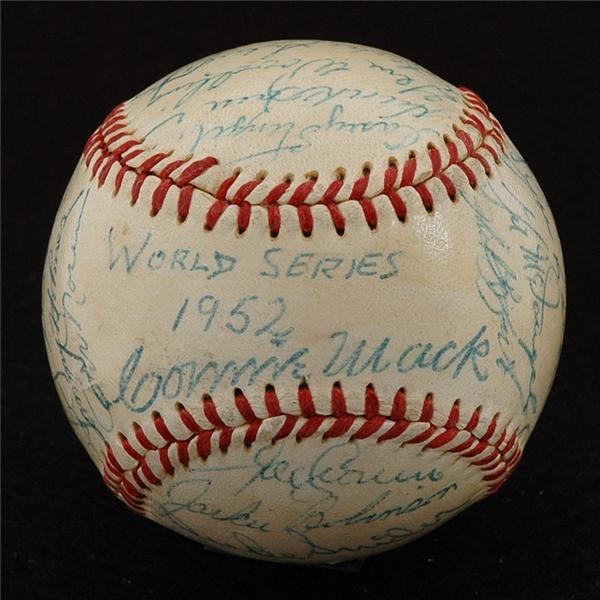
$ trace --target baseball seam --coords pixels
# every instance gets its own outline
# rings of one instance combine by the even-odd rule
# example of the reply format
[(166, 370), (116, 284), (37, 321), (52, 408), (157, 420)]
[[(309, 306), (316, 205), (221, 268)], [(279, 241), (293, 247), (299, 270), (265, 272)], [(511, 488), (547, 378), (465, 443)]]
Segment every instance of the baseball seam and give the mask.
[[(304, 236), (309, 237), (314, 229), (314, 206), (324, 206), (329, 213), (334, 228), (338, 235), (344, 235), (347, 220), (340, 208), (342, 202), (354, 201), (360, 205), (365, 221), (371, 229), (377, 229), (378, 217), (373, 198), (386, 195), (399, 221), (405, 223), (407, 216), (406, 190), (413, 189), (427, 212), (434, 210), (434, 194), (430, 188), (433, 181), (440, 181), (448, 198), (454, 202), (457, 198), (457, 177), (465, 176), (469, 186), (476, 189), (480, 170), (488, 177), (492, 175), (491, 163), (500, 164), (500, 153), (504, 151), (504, 133), (499, 123), (491, 114), (486, 104), (471, 90), (460, 87), (465, 107), (460, 123), (453, 126), (453, 135), (443, 135), (445, 154), (432, 143), (427, 144), (428, 164), (424, 176), (417, 178), (418, 166), (416, 156), (412, 151), (401, 166), (395, 158), (390, 158), (376, 193), (367, 193), (373, 186), (371, 171), (366, 162), (362, 175), (352, 182), (348, 199), (339, 198), (340, 192), (347, 188), (344, 169), (339, 168), (336, 176), (321, 194), (317, 188), (318, 173), (312, 172), (294, 188), (290, 177), (262, 193), (263, 178), (259, 176), (236, 187), (241, 170), (237, 170), (218, 184), (214, 194), (202, 189), (197, 180), (219, 163), (218, 157), (208, 156), (192, 161), (192, 157), (169, 160), (174, 151), (163, 149), (146, 156), (149, 150), (143, 146), (144, 139), (138, 139), (130, 132), (124, 103), (117, 106), (88, 140), (83, 153), (84, 161), (100, 188), (104, 185), (113, 167), (118, 167), (114, 180), (114, 195), (120, 191), (128, 174), (134, 176), (127, 178), (132, 205), (137, 202), (143, 185), (148, 181), (153, 185), (150, 216), (156, 216), (162, 209), (168, 192), (174, 187), (178, 192), (177, 214), (180, 222), (187, 220), (194, 192), (200, 190), (214, 199), (205, 216), (204, 229), (212, 230), (228, 208), (237, 207), (237, 228), (240, 235), (249, 228), (253, 208), (266, 210), (271, 237), (277, 237), (281, 228), (282, 218), (280, 206), (286, 204), (296, 209), (299, 226)], [(258, 200), (248, 198), (254, 193), (260, 193)], [(140, 160), (140, 154), (144, 160), (136, 166), (135, 162)]]
[[(265, 388), (264, 403), (267, 417), (259, 417), (242, 391), (235, 388), (234, 403), (243, 425), (227, 426), (210, 395), (203, 395), (202, 414), (196, 416), (180, 402), (168, 417), (153, 411), (151, 424), (145, 427), (132, 423), (132, 435), (118, 434), (118, 444), (107, 444), (104, 460), (103, 478), (108, 487), (134, 511), (144, 513), (145, 500), (155, 487), (160, 487), (165, 479), (173, 476), (178, 468), (187, 468), (193, 460), (206, 461), (214, 451), (226, 452), (233, 443), (249, 448), (258, 440), (275, 444), (280, 440), (294, 437), (297, 443), (309, 437), (325, 439), (346, 437), (349, 442), (374, 437), (378, 443), (394, 440), (401, 445), (420, 445), (421, 451), (436, 450), (443, 454), (452, 452), (480, 470), (489, 494), (497, 491), (515, 469), (522, 455), (516, 429), (510, 430), (509, 425), (499, 427), (499, 413), (494, 416), (487, 427), (480, 421), (481, 405), (466, 415), (461, 409), (459, 400), (455, 401), (445, 421), (441, 425), (435, 411), (433, 394), (427, 394), (422, 402), (418, 419), (410, 415), (404, 387), (395, 394), (389, 415), (380, 413), (380, 400), (371, 384), (365, 389), (364, 411), (355, 413), (348, 412), (345, 398), (340, 383), (332, 386), (329, 412), (322, 414), (316, 410), (310, 388), (305, 383), (298, 387), (298, 413), (283, 412), (275, 388), (270, 385)], [(197, 420), (208, 422), (208, 427), (201, 426)]]

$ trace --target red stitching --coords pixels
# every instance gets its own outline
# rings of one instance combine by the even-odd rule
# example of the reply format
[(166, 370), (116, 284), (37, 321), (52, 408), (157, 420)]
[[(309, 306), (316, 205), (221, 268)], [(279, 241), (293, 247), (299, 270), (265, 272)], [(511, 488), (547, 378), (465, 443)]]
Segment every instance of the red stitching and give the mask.
[[(423, 401), (417, 420), (408, 415), (405, 390), (401, 388), (395, 395), (389, 415), (380, 413), (380, 400), (372, 385), (367, 386), (364, 397), (364, 411), (350, 414), (341, 384), (337, 383), (332, 386), (329, 412), (318, 413), (310, 388), (305, 383), (299, 386), (297, 395), (299, 414), (283, 414), (275, 389), (270, 384), (265, 388), (264, 401), (267, 416), (261, 418), (240, 389), (234, 389), (234, 403), (244, 425), (228, 426), (223, 422), (211, 397), (205, 394), (202, 402), (203, 414), (212, 427), (202, 427), (184, 405), (177, 404), (177, 416), (170, 427), (159, 412), (152, 413), (152, 425), (145, 430), (137, 422), (132, 425), (132, 442), (124, 433), (119, 433), (115, 448), (107, 444), (104, 469), (104, 482), (135, 511), (144, 512), (144, 500), (152, 491), (151, 486), (160, 486), (165, 478), (173, 476), (179, 467), (187, 468), (191, 460), (190, 451), (194, 450), (201, 461), (207, 460), (214, 451), (213, 444), (224, 453), (231, 446), (234, 432), (245, 428), (243, 442), (248, 448), (255, 442), (263, 424), (284, 417), (279, 429), (271, 434), (270, 440), (273, 444), (294, 434), (297, 442), (318, 434), (324, 439), (341, 437), (347, 434), (359, 419), (364, 422), (348, 437), (349, 441), (375, 436), (378, 442), (399, 438), (414, 423), (429, 425), (417, 434), (402, 441), (402, 445), (421, 444), (423, 449), (441, 449), (442, 453), (453, 453), (459, 455), (481, 471), (489, 493), (497, 491), (515, 469), (522, 454), (516, 431), (509, 432), (507, 425), (498, 433), (499, 414), (495, 415), (483, 434), (476, 432), (480, 422), (481, 407), (477, 407), (468, 417), (465, 425), (461, 425), (460, 400), (455, 401), (444, 425), (436, 424), (433, 394), (427, 394)], [(459, 444), (454, 439), (465, 432), (469, 435)], [(159, 460), (148, 460), (153, 452)], [(325, 421), (331, 424), (323, 431), (322, 426)], [(382, 432), (386, 423), (392, 424)]]
[[(153, 217), (161, 210), (168, 192), (174, 186), (178, 191), (177, 213), (180, 222), (188, 217), (194, 189), (193, 181), (218, 164), (218, 159), (210, 156), (190, 162), (176, 178), (171, 175), (191, 158), (174, 160), (160, 169), (159, 166), (172, 152), (158, 152), (150, 156), (139, 166), (133, 166), (132, 161), (144, 151), (143, 140), (134, 139), (129, 132), (124, 103), (114, 109), (86, 143), (83, 154), (85, 163), (100, 186), (104, 185), (113, 166), (119, 164), (114, 184), (115, 194), (122, 188), (125, 175), (130, 173), (134, 176), (130, 188), (132, 205), (137, 202), (142, 187), (150, 176), (155, 180), (150, 213)], [(485, 150), (492, 158), (495, 164), (499, 164), (499, 155), (492, 141), (504, 152), (504, 132), (481, 98), (464, 86), (461, 90), (466, 107), (460, 121), (479, 132), (481, 139), (478, 147), (467, 130), (456, 125), (452, 128), (455, 135), (465, 148), (466, 153), (462, 160), (456, 142), (444, 135), (444, 142), (449, 160), (445, 167), (442, 163), (442, 153), (430, 144), (427, 150), (432, 173), (425, 180), (415, 182), (418, 164), (416, 156), (412, 152), (401, 167), (392, 161), (384, 172), (384, 182), (378, 195), (387, 196), (400, 222), (404, 222), (407, 216), (407, 207), (401, 192), (403, 188), (412, 188), (417, 192), (425, 209), (430, 213), (434, 208), (434, 196), (429, 186), (434, 179), (441, 182), (449, 198), (454, 201), (456, 197), (456, 186), (452, 180), (450, 167), (455, 166), (465, 175), (470, 186), (475, 189), (478, 177), (466, 161), (471, 158), (481, 164), (487, 176), (491, 176), (492, 165), (480, 151)], [(284, 181), (272, 187), (258, 204), (246, 199), (262, 182), (262, 178), (248, 181), (229, 194), (240, 173), (236, 172), (218, 185), (214, 200), (206, 214), (204, 229), (212, 230), (230, 206), (238, 207), (237, 223), (239, 234), (244, 233), (250, 225), (253, 207), (260, 206), (266, 208), (271, 236), (277, 236), (281, 228), (280, 200), (292, 187), (291, 181)], [(300, 229), (305, 236), (311, 236), (314, 226), (313, 207), (319, 204), (327, 208), (336, 232), (342, 236), (345, 230), (345, 219), (336, 199), (344, 184), (343, 176), (339, 176), (328, 184), (321, 198), (309, 200), (315, 189), (317, 179), (313, 177), (300, 183), (293, 189), (286, 203), (296, 209)], [(359, 202), (366, 222), (371, 229), (377, 229), (378, 217), (373, 198), (366, 194), (372, 174), (366, 169), (360, 178), (354, 180), (348, 200)], [(116, 142), (123, 140), (116, 148), (111, 148)], [(485, 125), (483, 116), (492, 127)]]

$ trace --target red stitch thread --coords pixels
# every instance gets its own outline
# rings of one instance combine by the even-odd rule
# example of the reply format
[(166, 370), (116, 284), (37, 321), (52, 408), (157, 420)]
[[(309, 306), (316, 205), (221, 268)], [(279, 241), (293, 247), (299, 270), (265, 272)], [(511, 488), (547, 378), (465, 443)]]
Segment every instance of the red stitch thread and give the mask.
[(398, 218), (401, 222), (404, 222), (406, 217), (406, 205), (398, 192), (395, 188), (395, 183), (398, 176), (398, 166), (392, 163), (386, 170), (384, 177), (384, 187), (383, 194), (387, 195), (395, 211)]
[[(316, 409), (312, 393), (307, 384), (301, 384), (298, 389), (298, 406), (300, 414), (283, 414), (274, 387), (268, 384), (265, 389), (264, 402), (268, 417), (260, 418), (241, 389), (234, 390), (234, 403), (244, 422), (244, 445), (250, 447), (256, 440), (262, 425), (270, 419), (283, 419), (278, 430), (271, 435), (271, 444), (287, 438), (296, 430), (295, 439), (299, 442), (317, 434), (326, 420), (332, 424), (320, 434), (323, 439), (340, 437), (348, 433), (358, 418), (364, 421), (349, 438), (349, 442), (375, 436), (378, 443), (400, 437), (412, 423), (421, 423), (428, 426), (419, 433), (402, 441), (402, 445), (423, 444), (422, 449), (438, 449), (459, 455), (482, 472), (482, 479), (488, 486), (488, 493), (496, 492), (515, 469), (522, 455), (515, 430), (510, 435), (506, 426), (500, 433), (496, 441), (492, 442), (498, 428), (499, 414), (495, 415), (482, 436), (474, 433), (479, 424), (481, 407), (475, 409), (464, 426), (460, 426), (460, 400), (455, 400), (444, 426), (433, 423), (435, 411), (433, 394), (427, 394), (423, 401), (419, 418), (412, 421), (406, 414), (406, 395), (403, 387), (396, 392), (389, 415), (380, 413), (381, 402), (372, 384), (365, 389), (364, 410), (360, 413), (352, 414), (348, 412), (346, 398), (338, 381), (331, 387), (330, 412), (321, 415)], [(213, 399), (205, 394), (202, 404), (204, 415), (211, 426), (203, 428), (182, 404), (176, 404), (179, 421), (189, 434), (175, 435), (168, 426), (163, 416), (155, 411), (152, 416), (153, 431), (150, 438), (164, 440), (159, 446), (153, 443), (140, 425), (133, 423), (134, 438), (140, 449), (136, 449), (124, 434), (118, 434), (117, 445), (135, 463), (130, 469), (122, 466), (112, 447), (107, 444), (103, 478), (108, 487), (134, 511), (144, 512), (144, 502), (154, 486), (161, 486), (163, 479), (174, 475), (179, 465), (186, 468), (191, 461), (190, 448), (194, 448), (200, 460), (207, 460), (213, 452), (213, 436), (220, 451), (225, 452), (231, 447), (235, 427), (226, 425), (219, 415)], [(157, 472), (158, 464), (148, 462), (148, 453), (157, 453), (161, 471)], [(456, 445), (451, 444), (462, 431), (469, 434), (466, 440)], [(392, 423), (383, 433), (379, 433), (386, 423)]]
[(270, 416), (279, 416), (282, 414), (278, 399), (274, 387), (271, 385), (267, 385), (265, 389), (265, 403), (267, 411)]
[[(154, 216), (159, 213), (170, 190), (175, 188), (178, 194), (177, 209), (179, 222), (185, 221), (188, 217), (194, 190), (193, 181), (218, 164), (218, 158), (210, 156), (190, 162), (174, 180), (172, 174), (191, 159), (177, 159), (159, 169), (159, 164), (169, 156), (171, 152), (159, 152), (149, 156), (140, 166), (134, 167), (131, 162), (143, 152), (142, 141), (133, 138), (127, 130), (125, 104), (120, 104), (109, 114), (104, 122), (91, 136), (84, 147), (84, 160), (100, 186), (104, 185), (113, 167), (119, 165), (114, 184), (114, 194), (120, 192), (126, 174), (132, 173), (131, 203), (135, 204), (148, 177), (154, 178), (150, 215)], [(432, 173), (425, 181), (415, 182), (418, 164), (416, 156), (412, 152), (401, 168), (391, 163), (384, 173), (384, 180), (378, 195), (387, 196), (399, 220), (404, 223), (407, 215), (407, 206), (399, 190), (410, 187), (416, 190), (425, 209), (430, 213), (434, 208), (434, 198), (429, 186), (432, 179), (439, 179), (451, 201), (456, 199), (456, 187), (450, 175), (449, 167), (457, 166), (473, 189), (477, 184), (477, 176), (466, 161), (471, 158), (480, 163), (488, 177), (492, 171), (490, 163), (480, 152), (484, 149), (493, 159), (494, 163), (499, 164), (498, 152), (489, 142), (493, 140), (504, 152), (503, 130), (482, 99), (466, 87), (460, 87), (466, 108), (460, 122), (476, 130), (482, 138), (477, 148), (472, 136), (464, 129), (454, 125), (454, 134), (465, 148), (466, 155), (461, 159), (457, 144), (446, 135), (444, 141), (448, 155), (448, 165), (444, 168), (440, 151), (432, 146), (427, 147)], [(263, 180), (247, 181), (229, 195), (240, 173), (237, 172), (220, 183), (205, 218), (205, 229), (211, 231), (230, 206), (237, 206), (237, 225), (240, 235), (250, 226), (252, 210), (257, 205), (266, 208), (271, 236), (276, 237), (281, 230), (281, 212), (279, 202), (286, 193), (292, 192), (286, 204), (295, 208), (300, 229), (304, 236), (310, 236), (314, 228), (313, 206), (321, 205), (327, 208), (336, 232), (342, 236), (345, 231), (345, 219), (336, 198), (344, 185), (344, 180), (339, 176), (328, 184), (322, 196), (309, 203), (308, 199), (315, 190), (316, 179), (312, 178), (302, 182), (291, 190), (291, 181), (280, 182), (265, 193), (264, 201), (250, 203), (247, 198)], [(367, 193), (371, 177), (370, 169), (366, 169), (362, 176), (354, 180), (348, 200), (359, 202), (366, 222), (371, 229), (377, 229), (378, 217), (373, 200)], [(487, 128), (482, 116), (492, 125)], [(121, 142), (117, 147), (113, 147), (116, 142)]]
[(149, 450), (155, 450), (156, 446), (148, 440), (144, 431), (138, 424), (134, 422), (133, 425), (136, 439), (141, 445), (144, 449)]

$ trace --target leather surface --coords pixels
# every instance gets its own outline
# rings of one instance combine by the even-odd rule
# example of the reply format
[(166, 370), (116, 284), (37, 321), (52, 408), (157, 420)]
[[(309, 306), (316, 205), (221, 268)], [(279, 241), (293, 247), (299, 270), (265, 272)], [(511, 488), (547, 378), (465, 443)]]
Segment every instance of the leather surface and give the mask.
[[(485, 458), (504, 430), (515, 434), (521, 450), (542, 409), (556, 369), (564, 324), (565, 290), (560, 242), (548, 205), (532, 173), (504, 131), (500, 140), (461, 120), (475, 113), (489, 133), (496, 119), (473, 108), (472, 97), (401, 57), (360, 46), (305, 41), (261, 44), (222, 53), (180, 69), (122, 106), (124, 138), (110, 142), (87, 162), (82, 158), (66, 191), (50, 241), (44, 280), (44, 327), (50, 363), (68, 417), (96, 465), (106, 473), (108, 443), (125, 471), (136, 463), (122, 448), (122, 436), (133, 439), (136, 427), (156, 433), (155, 412), (181, 440), (192, 433), (181, 428), (181, 405), (205, 428), (211, 427), (204, 403), (209, 396), (225, 426), (236, 430), (224, 453), (215, 435), (212, 454), (204, 459), (194, 454), (185, 468), (171, 451), (175, 471), (169, 474), (158, 456), (148, 458), (161, 486), (145, 481), (143, 511), (151, 518), (216, 547), (257, 558), (332, 562), (384, 550), (419, 536), (490, 491), (486, 472), (451, 450), (458, 438), (434, 449), (425, 449), (427, 442), (402, 445), (431, 425), (442, 430), (459, 400), (461, 432), (476, 413), (479, 440), (496, 423)], [(347, 413), (364, 419), (366, 389), (375, 390), (381, 415), (390, 416), (398, 389), (405, 393), (409, 428), (403, 437), (376, 444), (390, 423), (365, 440), (351, 439), (360, 421), (338, 438), (322, 440), (330, 421), (298, 443), (292, 435), (272, 446), (277, 427), (265, 404), (265, 389), (274, 386), (282, 413), (304, 417), (298, 386), (308, 386), (316, 413), (332, 418), (332, 389), (337, 384), (343, 391)], [(179, 187), (171, 184), (158, 211), (154, 201), (168, 162), (185, 161), (168, 176), (175, 182), (189, 164), (210, 156), (219, 162), (190, 182), (193, 197), (185, 220), (179, 219)], [(243, 437), (248, 421), (236, 403), (235, 389), (240, 390), (262, 424), (256, 442), (246, 447)], [(330, 209), (319, 200), (341, 173), (344, 181), (334, 201), (345, 219), (343, 235), (334, 229)], [(272, 188), (288, 180), (291, 186), (278, 200), (282, 228), (273, 236), (266, 199)], [(106, 161), (125, 139), (135, 139), (142, 152), (128, 161), (124, 154), (110, 166), (102, 186), (98, 180)], [(293, 192), (305, 181), (316, 182), (303, 203), (313, 219), (310, 235), (305, 235)], [(403, 221), (383, 188), (390, 164), (399, 168), (395, 188), (407, 208)], [(352, 190), (367, 170), (369, 177), (363, 196), (371, 201), (378, 219), (372, 228)], [(148, 173), (133, 204), (131, 195), (141, 164), (158, 153), (166, 154)], [(457, 191), (453, 199), (432, 167), (431, 148), (438, 148), (445, 172)], [(252, 181), (260, 181), (242, 201), (250, 205), (248, 227), (240, 233), (240, 189)], [(317, 477), (311, 468), (325, 451), (338, 475)], [(465, 131), (492, 168), (489, 173), (455, 131)], [(204, 225), (217, 199), (228, 205), (210, 231)], [(417, 163), (410, 185), (401, 185), (400, 174), (411, 159)], [(449, 141), (476, 180), (452, 162)], [(420, 183), (433, 198), (433, 208), (426, 211)], [(433, 401), (433, 414), (421, 421), (427, 397)], [(117, 192), (115, 182), (123, 162), (129, 165)], [(236, 175), (234, 183), (219, 197), (223, 182)], [(261, 462), (274, 456), (287, 466)]]

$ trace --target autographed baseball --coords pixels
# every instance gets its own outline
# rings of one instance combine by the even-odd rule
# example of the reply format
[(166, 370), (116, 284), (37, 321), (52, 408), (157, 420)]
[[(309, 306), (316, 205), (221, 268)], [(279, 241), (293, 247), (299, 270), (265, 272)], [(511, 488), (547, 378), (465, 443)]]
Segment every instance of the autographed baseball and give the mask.
[(278, 561), (339, 562), (387, 550), (418, 538), (501, 487), (515, 468), (547, 397), (558, 361), (565, 317), (565, 280), (559, 240), (551, 212), (536, 179), (485, 102), (472, 90), (453, 86), (408, 60), (381, 50), (339, 42), (288, 40), (255, 44), (215, 54), (177, 70), (113, 110), (88, 141), (60, 205), (49, 244), (43, 284), (43, 327), (54, 381), (71, 424), (112, 492), (132, 510), (211, 548), (253, 558)]

